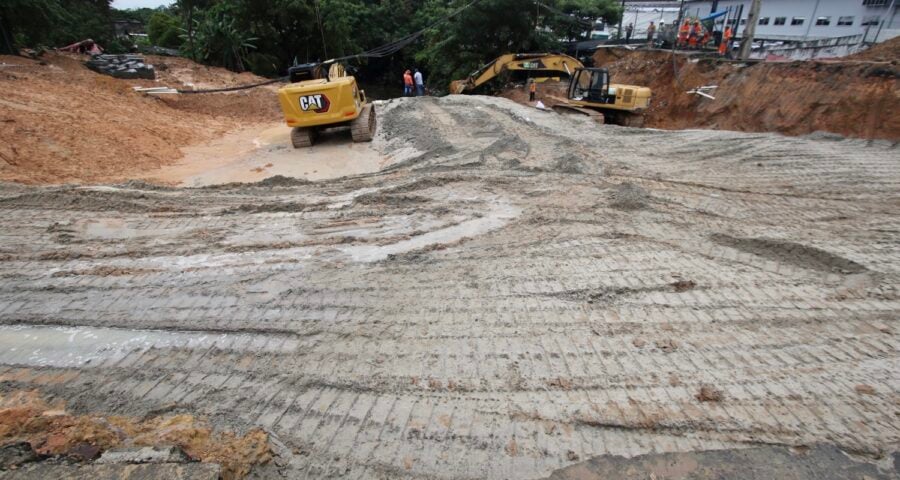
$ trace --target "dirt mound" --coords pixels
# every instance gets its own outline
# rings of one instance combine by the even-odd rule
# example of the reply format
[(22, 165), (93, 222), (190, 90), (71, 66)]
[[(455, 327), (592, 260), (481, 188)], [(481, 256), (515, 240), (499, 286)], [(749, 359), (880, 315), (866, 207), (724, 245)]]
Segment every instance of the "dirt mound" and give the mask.
[[(50, 405), (34, 391), (17, 390), (0, 395), (0, 444), (27, 441), (40, 456), (64, 456), (72, 460), (88, 460), (111, 448), (121, 446), (154, 446), (177, 445), (192, 458), (205, 462), (220, 463), (223, 468), (223, 478), (227, 480), (244, 478), (254, 465), (268, 462), (272, 457), (267, 433), (255, 428), (242, 437), (230, 432), (215, 432), (205, 422), (190, 415), (153, 416), (141, 419), (119, 416), (89, 415), (76, 415), (68, 413), (60, 400)], [(86, 451), (91, 452), (87, 459), (82, 453)]]
[[(564, 81), (557, 82), (553, 81), (538, 83), (536, 90), (536, 98), (549, 107), (565, 101), (567, 94), (567, 87), (568, 83)], [(536, 102), (529, 102), (529, 93), (524, 85), (514, 85), (502, 90), (499, 96), (509, 99), (522, 104), (533, 104)]]
[(853, 60), (875, 61), (896, 62), (900, 61), (900, 36), (873, 46), (868, 49), (846, 58)]
[(770, 259), (774, 261), (782, 262), (804, 268), (827, 272), (851, 274), (867, 272), (867, 268), (855, 262), (817, 248), (792, 242), (759, 238), (737, 238), (722, 234), (711, 235), (712, 240), (722, 245), (734, 248)]
[[(645, 85), (653, 90), (653, 100), (646, 118), (646, 126), (666, 129), (709, 128), (728, 130), (778, 132), (790, 135), (801, 135), (819, 131), (831, 132), (850, 137), (900, 139), (900, 118), (895, 114), (900, 108), (900, 98), (897, 94), (900, 70), (890, 65), (854, 62), (802, 62), (743, 64), (676, 55), (674, 62), (670, 51), (629, 51), (622, 49), (604, 49), (597, 52), (595, 63), (609, 68), (614, 83)], [(692, 88), (716, 84), (715, 100), (685, 93)], [(617, 55), (623, 58), (608, 62)]]
[(215, 137), (242, 124), (278, 120), (281, 116), (272, 90), (263, 88), (225, 94), (151, 97), (134, 92), (132, 86), (168, 86), (182, 89), (233, 86), (263, 80), (251, 74), (237, 74), (221, 69), (202, 66), (181, 58), (149, 57), (148, 61), (159, 67), (159, 80), (119, 80), (90, 71), (81, 64), (84, 58), (76, 55), (47, 54), (41, 61), (0, 55), (0, 63), (16, 65), (0, 69), (0, 87), (4, 92), (0, 105), (0, 136), (5, 140), (0, 146), (0, 179), (30, 183), (47, 183), (117, 181), (177, 160), (182, 154), (180, 148)]

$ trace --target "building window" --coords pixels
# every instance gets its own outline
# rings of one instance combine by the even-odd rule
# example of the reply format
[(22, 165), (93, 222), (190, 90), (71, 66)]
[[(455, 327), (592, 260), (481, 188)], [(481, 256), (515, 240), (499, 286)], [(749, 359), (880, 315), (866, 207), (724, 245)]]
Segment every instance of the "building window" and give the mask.
[(803, 25), (805, 22), (805, 17), (793, 17), (791, 23), (792, 26), (796, 26)]
[(761, 17), (759, 20), (759, 25), (769, 25), (770, 21), (770, 17)]
[(827, 16), (822, 16), (824, 17), (818, 17), (816, 20), (816, 25), (819, 26), (829, 26), (831, 22), (831, 17)]
[(877, 16), (872, 16), (868, 17), (864, 17), (862, 21), (861, 26), (875, 26), (879, 24), (879, 17)]
[(776, 17), (774, 20), (774, 25), (778, 26), (787, 24), (786, 23), (786, 17)]
[(854, 21), (855, 17), (851, 16), (841, 16), (838, 21), (837, 24), (839, 26), (852, 26)]
[(887, 4), (887, 0), (863, 0), (863, 6), (886, 6)]

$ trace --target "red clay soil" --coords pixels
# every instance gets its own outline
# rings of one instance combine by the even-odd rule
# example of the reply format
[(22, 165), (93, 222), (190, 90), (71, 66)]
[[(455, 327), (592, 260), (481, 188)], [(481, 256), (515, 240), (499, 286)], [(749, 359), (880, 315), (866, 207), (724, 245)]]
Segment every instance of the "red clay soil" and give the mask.
[(265, 121), (277, 121), (282, 117), (272, 88), (261, 88), (226, 94), (152, 97), (134, 92), (132, 86), (168, 86), (178, 88), (204, 88), (240, 85), (266, 80), (251, 74), (236, 74), (223, 69), (202, 66), (185, 59), (149, 56), (147, 61), (157, 67), (159, 80), (119, 80), (87, 70), (81, 62), (86, 58), (76, 55), (48, 54), (39, 60), (8, 56), (0, 56), (0, 123), (0, 180), (28, 183), (69, 183), (118, 181), (175, 161), (182, 156), (180, 148), (216, 137), (241, 125)]
[[(900, 140), (900, 68), (891, 63), (853, 60), (844, 62), (825, 62), (807, 61), (747, 64), (720, 61), (716, 59), (676, 55), (674, 63), (671, 52), (610, 50), (598, 51), (594, 62), (609, 69), (614, 83), (645, 85), (653, 90), (653, 101), (646, 118), (646, 126), (669, 129), (704, 128), (744, 131), (778, 132), (789, 135), (801, 135), (819, 131), (826, 131), (850, 137)], [(695, 87), (717, 85), (713, 100), (685, 93)]]
[(900, 37), (896, 37), (874, 46), (856, 54), (846, 57), (847, 59), (852, 60), (877, 61), (891, 62), (895, 65), (900, 63)]
[(238, 480), (247, 476), (255, 465), (268, 463), (272, 457), (268, 436), (263, 430), (253, 429), (242, 436), (226, 431), (215, 431), (203, 420), (187, 414), (155, 416), (140, 418), (97, 414), (77, 415), (66, 411), (62, 400), (49, 403), (35, 391), (13, 390), (0, 394), (0, 445), (23, 441), (29, 442), (38, 454), (49, 456), (62, 456), (74, 461), (83, 461), (82, 452), (90, 452), (95, 456), (110, 448), (130, 446), (159, 446), (177, 445), (192, 458), (204, 462), (217, 463), (222, 466), (223, 480)]
[[(609, 68), (614, 83), (650, 86), (653, 98), (644, 126), (667, 129), (705, 128), (760, 132), (777, 132), (789, 135), (800, 135), (823, 131), (856, 138), (900, 140), (900, 66), (900, 37), (842, 60), (748, 64), (720, 61), (714, 58), (682, 54), (673, 55), (668, 51), (629, 50), (622, 48), (600, 48), (594, 55), (595, 65)], [(544, 83), (538, 85), (537, 97), (548, 107), (565, 99), (565, 83)], [(503, 89), (499, 95), (524, 104), (530, 104), (524, 87)], [(716, 85), (713, 100), (685, 92), (697, 87)]]

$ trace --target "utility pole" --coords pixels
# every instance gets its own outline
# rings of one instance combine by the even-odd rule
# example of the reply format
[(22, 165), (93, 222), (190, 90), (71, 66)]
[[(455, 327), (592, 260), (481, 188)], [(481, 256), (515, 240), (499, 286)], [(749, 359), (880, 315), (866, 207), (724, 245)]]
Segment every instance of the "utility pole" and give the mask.
[(761, 0), (753, 0), (748, 14), (747, 23), (741, 39), (741, 45), (739, 55), (739, 60), (747, 60), (751, 52), (755, 34), (755, 28), (758, 22), (761, 5)]
[(623, 23), (625, 12), (625, 0), (622, 0), (621, 5), (622, 9), (622, 13), (620, 17), (620, 20), (618, 28), (617, 39), (621, 40), (622, 38), (622, 33)]
[(675, 34), (677, 35), (678, 30), (680, 26), (682, 23), (684, 16), (684, 8), (685, 0), (681, 0), (681, 4), (679, 8), (679, 12), (678, 17), (675, 24)]
[[(892, 0), (888, 9), (885, 15), (887, 17), (889, 14), (888, 24), (888, 28), (892, 27), (893, 19), (895, 11), (895, 4), (896, 0)], [(873, 43), (877, 43), (879, 37), (882, 29), (885, 24), (884, 18), (882, 18), (879, 24), (879, 27), (874, 38)]]

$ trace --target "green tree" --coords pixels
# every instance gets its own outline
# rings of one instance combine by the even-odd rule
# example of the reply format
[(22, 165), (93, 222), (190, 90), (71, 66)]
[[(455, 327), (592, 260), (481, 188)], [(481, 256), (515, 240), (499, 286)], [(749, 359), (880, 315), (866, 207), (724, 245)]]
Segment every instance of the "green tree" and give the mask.
[[(250, 36), (247, 30), (240, 28), (237, 22), (233, 6), (225, 3), (219, 3), (203, 13), (199, 19), (195, 19), (193, 45), (188, 45), (190, 56), (214, 65), (220, 66), (240, 72), (244, 71), (249, 51), (256, 48), (254, 42), (258, 39)], [(184, 34), (182, 38), (186, 38), (188, 34)]]
[[(595, 19), (602, 18), (608, 22), (617, 21), (622, 12), (617, 0), (544, 0), (540, 6), (536, 3), (518, 0), (485, 0), (467, 9), (450, 21), (444, 22), (427, 32), (425, 43), (415, 56), (417, 60), (428, 67), (431, 77), (431, 84), (439, 87), (447, 84), (451, 80), (465, 77), (489, 61), (504, 53), (521, 52), (559, 51), (562, 41), (579, 39), (588, 33)], [(455, 0), (450, 2), (439, 0), (429, 0), (423, 7), (420, 14), (429, 23), (444, 17), (453, 10), (467, 4), (470, 0)]]
[(1, 0), (0, 5), (0, 25), (14, 44), (13, 49), (25, 47), (47, 46), (54, 47), (62, 46), (89, 38), (93, 39), (102, 45), (107, 44), (114, 39), (111, 17), (110, 0)]
[(149, 19), (146, 29), (151, 44), (162, 47), (169, 48), (178, 48), (182, 45), (183, 41), (181, 37), (182, 32), (181, 23), (177, 17), (168, 13), (162, 11), (154, 12)]

